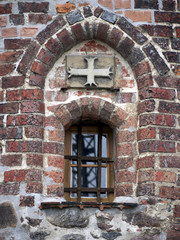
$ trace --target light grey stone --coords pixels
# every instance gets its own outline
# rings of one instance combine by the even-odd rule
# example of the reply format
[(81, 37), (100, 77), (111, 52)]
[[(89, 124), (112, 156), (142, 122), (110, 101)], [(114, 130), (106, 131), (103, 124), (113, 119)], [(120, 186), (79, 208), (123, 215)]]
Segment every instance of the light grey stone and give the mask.
[(83, 235), (77, 234), (67, 234), (69, 235), (65, 235), (60, 239), (63, 240), (85, 240), (85, 237)]

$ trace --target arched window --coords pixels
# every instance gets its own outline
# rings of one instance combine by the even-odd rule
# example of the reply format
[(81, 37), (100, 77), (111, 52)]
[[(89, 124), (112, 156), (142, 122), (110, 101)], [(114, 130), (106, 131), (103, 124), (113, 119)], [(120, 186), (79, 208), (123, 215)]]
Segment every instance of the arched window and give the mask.
[(88, 202), (109, 202), (113, 201), (114, 195), (114, 184), (113, 151), (113, 134), (112, 129), (108, 126), (104, 124), (100, 123), (96, 124), (81, 123), (81, 124), (72, 126), (66, 131), (65, 142), (65, 182), (64, 187), (65, 197), (67, 201)]

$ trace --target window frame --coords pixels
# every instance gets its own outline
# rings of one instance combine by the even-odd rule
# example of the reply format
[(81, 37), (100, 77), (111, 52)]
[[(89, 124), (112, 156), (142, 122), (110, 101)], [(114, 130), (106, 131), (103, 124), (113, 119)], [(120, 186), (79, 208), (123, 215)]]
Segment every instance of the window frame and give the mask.
[[(113, 130), (109, 126), (102, 123), (94, 124), (81, 123), (81, 124), (71, 126), (66, 132), (65, 137), (65, 159), (64, 182), (64, 193), (66, 201), (81, 202), (98, 202), (96, 203), (105, 202), (112, 202), (114, 199), (114, 172), (113, 149)], [(107, 188), (101, 188), (98, 184), (100, 184), (101, 180), (97, 179), (97, 185), (96, 189), (97, 197), (93, 198), (88, 197), (88, 198), (81, 196), (81, 192), (84, 192), (81, 186), (81, 177), (77, 178), (77, 188), (71, 188), (71, 161), (75, 156), (71, 155), (71, 133), (78, 133), (78, 142), (82, 142), (82, 137), (80, 141), (79, 137), (81, 134), (86, 133), (98, 134), (98, 149), (103, 149), (102, 148), (100, 138), (102, 139), (102, 134), (107, 134), (107, 157), (102, 157), (100, 151), (98, 150), (97, 160), (93, 160), (96, 161), (97, 163), (97, 170), (98, 174), (97, 178), (101, 178), (101, 165), (102, 161), (107, 163)], [(82, 155), (78, 153), (77, 160), (77, 168), (81, 169), (82, 164), (81, 162), (82, 158), (87, 158), (88, 161), (92, 161), (86, 157), (80, 156)], [(107, 198), (101, 198), (100, 194), (104, 192), (101, 191), (104, 190), (107, 194)], [(77, 192), (77, 197), (71, 197), (71, 192)], [(81, 173), (79, 173), (81, 170), (78, 171), (78, 176), (81, 176)], [(78, 152), (82, 151), (80, 148)]]

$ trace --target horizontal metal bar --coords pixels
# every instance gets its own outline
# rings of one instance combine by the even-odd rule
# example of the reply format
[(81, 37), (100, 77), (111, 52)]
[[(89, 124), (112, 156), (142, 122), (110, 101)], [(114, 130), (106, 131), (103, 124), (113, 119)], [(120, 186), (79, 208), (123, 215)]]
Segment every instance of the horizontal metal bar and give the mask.
[[(81, 187), (81, 189), (80, 187), (81, 192), (86, 192), (93, 193), (98, 191), (98, 188), (85, 188)], [(68, 192), (77, 193), (79, 189), (78, 187), (78, 189), (76, 188), (64, 188), (64, 192)], [(100, 192), (102, 193), (104, 192), (108, 192), (112, 193), (114, 192), (114, 188), (100, 188)]]
[[(81, 161), (90, 161), (99, 162), (97, 161), (106, 162), (114, 162), (111, 158), (97, 157), (92, 157), (88, 156), (90, 157), (84, 156), (79, 157), (81, 158)], [(68, 155), (64, 156), (65, 159), (72, 160), (76, 160), (76, 161), (80, 158), (77, 156)]]

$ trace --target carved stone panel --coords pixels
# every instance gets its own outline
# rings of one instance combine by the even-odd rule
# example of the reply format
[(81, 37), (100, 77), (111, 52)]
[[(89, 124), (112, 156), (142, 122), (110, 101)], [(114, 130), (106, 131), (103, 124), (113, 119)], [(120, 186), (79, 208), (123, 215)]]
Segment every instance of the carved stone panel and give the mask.
[(99, 56), (98, 55), (90, 56), (88, 56), (68, 55), (67, 57), (66, 55), (66, 74), (67, 72), (66, 83), (67, 87), (78, 88), (90, 87), (91, 88), (113, 88), (114, 84), (115, 66), (114, 56), (103, 55)]

